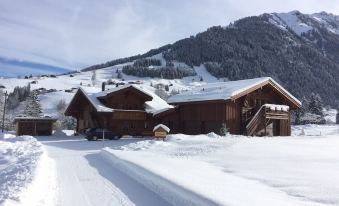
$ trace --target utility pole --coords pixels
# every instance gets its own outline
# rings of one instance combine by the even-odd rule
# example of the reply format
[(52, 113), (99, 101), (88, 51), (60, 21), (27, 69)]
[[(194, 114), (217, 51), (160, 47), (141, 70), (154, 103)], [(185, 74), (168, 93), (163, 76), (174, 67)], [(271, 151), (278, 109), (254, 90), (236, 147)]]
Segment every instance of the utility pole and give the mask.
[(4, 133), (5, 117), (6, 108), (7, 98), (7, 90), (5, 93), (5, 98), (4, 107), (2, 121), (2, 133)]

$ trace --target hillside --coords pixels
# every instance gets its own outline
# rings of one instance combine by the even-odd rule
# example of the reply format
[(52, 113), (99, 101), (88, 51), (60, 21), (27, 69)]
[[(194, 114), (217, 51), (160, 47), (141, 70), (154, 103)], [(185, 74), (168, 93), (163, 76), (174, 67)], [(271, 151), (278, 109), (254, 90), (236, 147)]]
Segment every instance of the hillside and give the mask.
[(287, 13), (273, 13), (241, 19), (226, 27), (216, 26), (189, 38), (183, 39), (171, 44), (141, 55), (116, 60), (84, 69), (83, 71), (102, 68), (153, 56), (157, 53), (161, 53), (166, 62), (182, 62), (189, 66), (199, 66), (204, 64), (212, 75), (218, 78), (226, 78), (233, 80), (265, 76), (271, 76), (284, 86), (299, 98), (308, 97), (312, 92), (319, 93), (326, 103), (334, 106), (338, 105), (339, 87), (339, 65), (339, 17), (325, 12), (308, 15), (295, 11)]

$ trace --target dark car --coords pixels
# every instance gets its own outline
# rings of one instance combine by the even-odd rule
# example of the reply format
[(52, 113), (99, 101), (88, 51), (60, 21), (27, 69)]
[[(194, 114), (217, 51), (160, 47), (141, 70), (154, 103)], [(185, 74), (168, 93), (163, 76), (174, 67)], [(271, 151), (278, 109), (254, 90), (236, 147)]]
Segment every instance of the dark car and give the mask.
[(85, 131), (85, 133), (86, 139), (90, 141), (94, 140), (103, 139), (103, 138), (111, 140), (116, 140), (120, 139), (122, 135), (120, 134), (115, 133), (108, 129), (96, 128), (90, 128)]

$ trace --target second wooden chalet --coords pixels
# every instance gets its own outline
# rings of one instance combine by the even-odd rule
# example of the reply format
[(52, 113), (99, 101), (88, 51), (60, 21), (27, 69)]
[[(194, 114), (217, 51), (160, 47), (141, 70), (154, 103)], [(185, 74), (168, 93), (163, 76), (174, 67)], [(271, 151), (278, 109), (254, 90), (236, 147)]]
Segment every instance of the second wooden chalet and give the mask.
[(123, 135), (152, 135), (152, 130), (154, 126), (161, 123), (169, 127), (171, 133), (198, 134), (213, 132), (219, 133), (221, 127), (225, 124), (231, 134), (239, 134), (251, 136), (289, 136), (291, 133), (291, 111), (301, 107), (301, 102), (288, 92), (280, 85), (271, 78), (266, 77), (251, 79), (207, 84), (186, 92), (170, 97), (167, 104), (151, 91), (143, 89), (141, 85), (126, 85), (98, 93), (92, 94), (86, 93), (81, 87), (77, 92), (66, 110), (65, 114), (77, 118), (77, 131), (80, 132), (87, 128), (97, 127), (102, 128), (109, 128), (114, 132)]
[(171, 108), (155, 115), (162, 123), (168, 125), (171, 129), (171, 133), (198, 134), (213, 132), (219, 133), (221, 127), (226, 124), (227, 128), (231, 134), (238, 134), (250, 136), (289, 136), (291, 133), (291, 111), (301, 107), (301, 102), (270, 77), (213, 83), (204, 85), (183, 93), (170, 97), (168, 103), (176, 106), (175, 108)]

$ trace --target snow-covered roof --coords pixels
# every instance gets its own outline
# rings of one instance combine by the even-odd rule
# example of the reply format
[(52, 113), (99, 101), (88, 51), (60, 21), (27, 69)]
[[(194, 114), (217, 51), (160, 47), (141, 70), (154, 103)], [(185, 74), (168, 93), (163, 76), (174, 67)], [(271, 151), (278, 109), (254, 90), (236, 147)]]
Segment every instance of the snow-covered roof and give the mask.
[(129, 87), (132, 87), (147, 95), (153, 99), (150, 101), (146, 101), (145, 104), (145, 111), (149, 113), (153, 113), (167, 109), (172, 108), (173, 108), (173, 106), (169, 104), (151, 91), (142, 87), (143, 86), (136, 85), (132, 85), (129, 84), (121, 86), (111, 89), (107, 90), (97, 93), (93, 93), (87, 92), (82, 88), (80, 87), (79, 89), (85, 96), (93, 106), (96, 110), (98, 112), (112, 112), (116, 110), (108, 107), (101, 103), (98, 98), (103, 97), (114, 92), (116, 92)]
[(153, 130), (153, 132), (160, 128), (164, 129), (168, 134), (170, 131), (170, 127), (169, 129), (166, 125), (160, 124), (159, 124), (155, 126)]
[(155, 113), (159, 111), (159, 110), (163, 110), (173, 108), (173, 106), (168, 104), (165, 100), (162, 99), (153, 92), (143, 86), (139, 85), (126, 84), (126, 85), (121, 86), (117, 87), (97, 93), (95, 96), (98, 97), (102, 97), (114, 92), (120, 91), (120, 90), (131, 87), (151, 97), (153, 99), (150, 101), (146, 101), (145, 104), (145, 111), (149, 113)]
[(224, 82), (212, 83), (197, 87), (189, 91), (173, 96), (168, 99), (168, 103), (196, 102), (197, 101), (221, 100), (228, 100), (241, 93), (258, 85), (262, 84), (266, 82), (270, 82), (277, 86), (281, 90), (285, 93), (296, 102), (301, 105), (301, 102), (287, 91), (280, 85), (271, 78), (269, 77), (263, 77), (259, 78), (249, 79), (244, 80), (232, 81)]
[(14, 122), (21, 120), (30, 120), (45, 121), (57, 121), (57, 119), (56, 118), (46, 117), (36, 117), (27, 116), (23, 117), (16, 117), (14, 118)]
[(131, 87), (151, 97), (153, 97), (149, 94), (150, 93), (146, 91), (140, 87), (137, 86), (132, 84), (127, 84), (120, 86), (116, 87), (100, 92), (95, 95), (98, 97), (103, 97), (111, 93), (113, 93), (121, 90), (124, 89)]
[(97, 97), (96, 94), (89, 94), (80, 87), (81, 88), (79, 88), (86, 97), (95, 108), (97, 111), (98, 112), (113, 112), (113, 109), (108, 107), (107, 107), (100, 102)]

